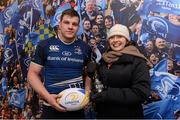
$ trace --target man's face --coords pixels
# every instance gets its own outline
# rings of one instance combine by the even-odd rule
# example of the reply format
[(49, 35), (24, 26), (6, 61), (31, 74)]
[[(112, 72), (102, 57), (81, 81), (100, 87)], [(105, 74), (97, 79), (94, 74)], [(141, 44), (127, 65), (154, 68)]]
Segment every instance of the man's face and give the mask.
[(59, 30), (60, 30), (59, 34), (61, 38), (64, 42), (71, 42), (75, 39), (76, 35), (77, 31), (78, 33), (79, 25), (79, 18), (77, 17), (72, 17), (68, 15), (65, 15), (62, 20), (59, 24)]
[(157, 38), (155, 42), (155, 44), (158, 49), (162, 49), (166, 47), (166, 41), (164, 39), (158, 38)]
[(95, 4), (91, 1), (89, 2), (87, 2), (86, 5), (86, 12), (90, 12), (89, 13), (93, 12), (95, 8)]
[(86, 21), (88, 20), (84, 21), (83, 28), (84, 26), (84, 30), (88, 31), (89, 29), (90, 31), (91, 25), (90, 21)]

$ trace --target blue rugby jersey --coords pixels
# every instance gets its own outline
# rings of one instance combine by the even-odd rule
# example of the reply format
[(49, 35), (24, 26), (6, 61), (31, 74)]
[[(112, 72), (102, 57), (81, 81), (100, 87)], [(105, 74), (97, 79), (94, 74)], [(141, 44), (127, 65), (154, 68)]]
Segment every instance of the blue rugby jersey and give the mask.
[(82, 77), (84, 65), (90, 60), (90, 55), (91, 51), (89, 46), (84, 42), (81, 40), (77, 40), (73, 43), (69, 45), (64, 44), (62, 41), (54, 37), (52, 37), (39, 43), (36, 49), (35, 54), (32, 61), (33, 62), (42, 66), (44, 66), (44, 72), (43, 70), (44, 78), (44, 84), (49, 93), (58, 93), (65, 89), (73, 87), (83, 87), (83, 82)]

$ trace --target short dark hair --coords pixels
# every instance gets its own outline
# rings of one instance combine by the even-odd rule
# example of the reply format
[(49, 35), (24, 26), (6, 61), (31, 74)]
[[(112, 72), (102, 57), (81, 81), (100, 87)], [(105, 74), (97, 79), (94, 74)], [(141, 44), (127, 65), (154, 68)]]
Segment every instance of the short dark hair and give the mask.
[(105, 16), (104, 20), (106, 20), (106, 19), (113, 22), (113, 17), (109, 15)]
[(80, 23), (80, 17), (77, 11), (76, 12), (73, 8), (69, 8), (71, 9), (64, 10), (61, 15), (60, 20), (61, 22), (63, 18), (66, 14), (67, 15), (73, 17), (78, 17)]

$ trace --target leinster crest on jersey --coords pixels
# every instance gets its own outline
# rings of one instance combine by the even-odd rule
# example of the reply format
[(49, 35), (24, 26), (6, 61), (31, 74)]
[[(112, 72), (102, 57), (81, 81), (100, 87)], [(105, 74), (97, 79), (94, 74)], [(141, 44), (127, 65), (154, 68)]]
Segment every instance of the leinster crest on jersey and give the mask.
[(74, 46), (75, 48), (74, 49), (74, 53), (80, 55), (82, 54), (82, 50), (81, 50), (80, 46)]

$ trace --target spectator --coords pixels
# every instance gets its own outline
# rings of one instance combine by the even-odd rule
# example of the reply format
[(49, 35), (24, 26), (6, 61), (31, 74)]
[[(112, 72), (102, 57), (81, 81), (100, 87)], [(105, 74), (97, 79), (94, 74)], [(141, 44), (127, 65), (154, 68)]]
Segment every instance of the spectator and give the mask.
[(150, 94), (150, 78), (147, 64), (146, 63), (146, 59), (138, 50), (138, 49), (130, 44), (130, 39), (129, 32), (126, 26), (118, 24), (116, 24), (109, 30), (108, 41), (108, 50), (103, 55), (103, 60), (100, 66), (99, 71), (99, 80), (102, 81), (104, 88), (102, 92), (99, 92), (92, 96), (92, 101), (96, 103), (97, 114), (97, 118), (101, 118), (126, 119), (142, 119), (143, 117), (142, 103), (147, 99)]

